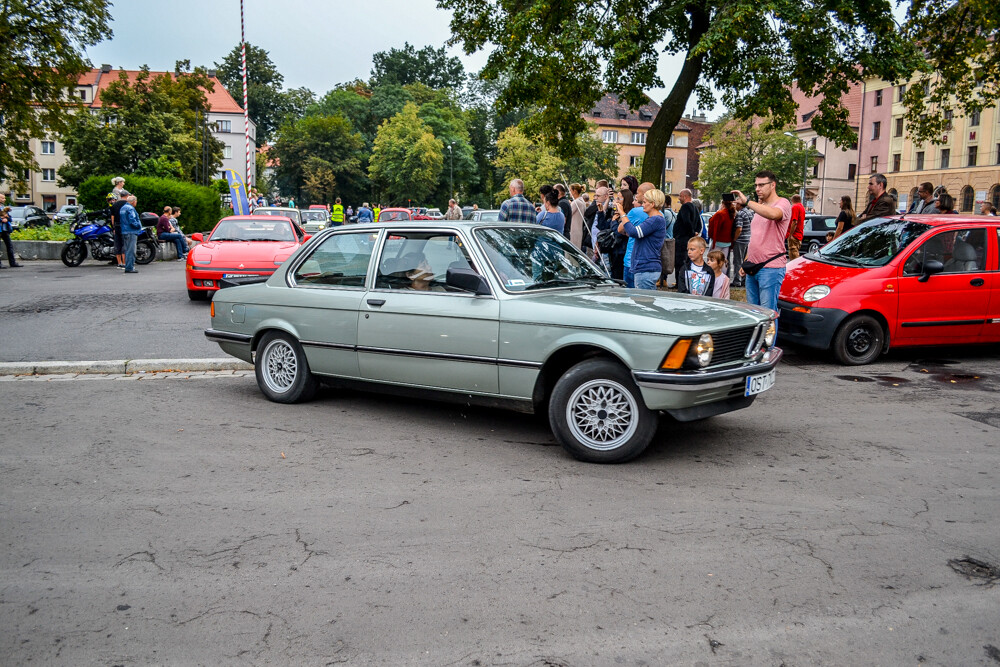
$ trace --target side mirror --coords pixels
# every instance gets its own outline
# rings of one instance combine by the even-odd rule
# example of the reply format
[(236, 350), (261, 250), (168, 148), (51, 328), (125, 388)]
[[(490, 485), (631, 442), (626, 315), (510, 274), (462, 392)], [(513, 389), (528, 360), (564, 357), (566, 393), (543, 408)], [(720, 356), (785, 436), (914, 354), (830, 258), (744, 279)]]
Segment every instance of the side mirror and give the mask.
[(199, 242), (203, 242), (203, 234), (199, 232), (197, 233), (193, 233), (190, 238), (194, 241)]
[(926, 260), (923, 264), (920, 277), (918, 278), (918, 282), (927, 282), (931, 275), (939, 273), (943, 271), (944, 267), (943, 263), (937, 260)]
[(308, 241), (312, 238), (312, 235), (310, 234), (305, 234), (303, 238), (302, 243), (304, 243)]
[(478, 296), (491, 294), (488, 283), (484, 277), (480, 275), (470, 268), (448, 268), (446, 276), (446, 286), (453, 287), (469, 292), (471, 292)]

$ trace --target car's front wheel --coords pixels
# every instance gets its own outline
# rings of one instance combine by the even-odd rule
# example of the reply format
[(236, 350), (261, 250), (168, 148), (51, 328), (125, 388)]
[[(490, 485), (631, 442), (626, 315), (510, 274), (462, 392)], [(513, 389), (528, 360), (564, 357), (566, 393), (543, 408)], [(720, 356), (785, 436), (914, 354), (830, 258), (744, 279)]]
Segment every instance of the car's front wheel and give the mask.
[(300, 344), (291, 336), (283, 332), (272, 331), (265, 334), (259, 342), (255, 362), (255, 374), (260, 389), (269, 400), (281, 403), (293, 403), (307, 401), (312, 398), (318, 387), (318, 382), (312, 374)]
[(852, 317), (842, 324), (835, 336), (833, 342), (833, 352), (836, 360), (845, 365), (864, 365), (875, 361), (881, 354), (885, 340), (885, 333), (880, 322), (875, 318), (869, 315), (860, 314)]
[(817, 252), (820, 248), (820, 243), (814, 240), (809, 243), (807, 252), (811, 254)]
[(591, 359), (579, 363), (568, 370), (557, 382), (549, 401), (549, 422), (556, 437), (571, 456), (583, 461), (598, 463), (618, 463), (630, 460), (643, 452), (654, 436), (657, 426), (657, 415), (645, 406), (640, 391), (626, 369), (617, 362), (606, 359)]

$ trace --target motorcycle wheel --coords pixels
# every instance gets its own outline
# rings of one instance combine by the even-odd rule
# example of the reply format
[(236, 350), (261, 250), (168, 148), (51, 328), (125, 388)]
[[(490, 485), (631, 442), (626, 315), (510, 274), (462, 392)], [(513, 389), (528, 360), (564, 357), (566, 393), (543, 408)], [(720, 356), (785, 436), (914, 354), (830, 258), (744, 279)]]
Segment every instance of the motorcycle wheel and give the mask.
[(85, 260), (87, 253), (87, 248), (85, 244), (77, 242), (78, 243), (69, 244), (64, 247), (61, 253), (61, 261), (68, 267), (75, 267), (80, 265)]
[(138, 244), (136, 248), (136, 263), (142, 265), (146, 265), (152, 262), (156, 256), (156, 245), (149, 241), (143, 241)]

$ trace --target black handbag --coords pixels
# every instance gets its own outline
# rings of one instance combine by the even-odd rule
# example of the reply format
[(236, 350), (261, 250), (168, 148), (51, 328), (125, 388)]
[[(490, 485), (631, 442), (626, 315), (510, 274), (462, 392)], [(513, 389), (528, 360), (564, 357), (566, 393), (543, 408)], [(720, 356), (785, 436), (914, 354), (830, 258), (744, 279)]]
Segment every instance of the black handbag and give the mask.
[(604, 254), (609, 254), (614, 250), (617, 240), (617, 232), (613, 229), (610, 228), (598, 231), (597, 246), (600, 252)]
[(746, 275), (754, 276), (770, 262), (780, 257), (782, 257), (787, 253), (783, 252), (771, 257), (762, 262), (752, 262), (746, 261), (742, 262), (741, 267), (740, 267)]

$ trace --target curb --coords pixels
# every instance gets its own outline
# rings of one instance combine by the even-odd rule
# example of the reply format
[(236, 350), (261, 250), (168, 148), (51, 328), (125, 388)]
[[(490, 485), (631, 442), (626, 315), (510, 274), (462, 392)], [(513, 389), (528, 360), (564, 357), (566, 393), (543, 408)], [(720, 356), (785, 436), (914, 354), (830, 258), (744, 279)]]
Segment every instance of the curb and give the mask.
[(24, 362), (0, 362), (0, 375), (92, 374), (131, 374), (143, 372), (180, 372), (242, 370), (253, 370), (253, 365), (234, 358), (221, 358), (219, 359), (146, 359), (91, 361), (46, 361)]

